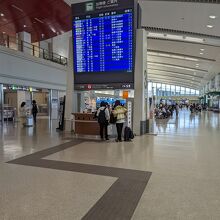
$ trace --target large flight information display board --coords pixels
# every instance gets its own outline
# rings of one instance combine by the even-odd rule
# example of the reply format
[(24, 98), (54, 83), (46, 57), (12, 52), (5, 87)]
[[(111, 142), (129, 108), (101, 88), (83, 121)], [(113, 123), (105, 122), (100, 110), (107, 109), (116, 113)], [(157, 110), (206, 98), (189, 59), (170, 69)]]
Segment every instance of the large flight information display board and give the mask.
[(117, 71), (128, 72), (132, 72), (133, 66), (133, 16), (132, 9), (125, 9), (127, 10), (114, 11), (110, 12), (100, 13), (94, 16), (88, 15), (84, 17), (74, 17), (74, 34), (75, 38), (74, 51), (76, 52), (74, 57), (75, 59), (75, 72), (79, 73), (82, 72), (112, 72)]
[(134, 63), (134, 51), (135, 49), (134, 44), (135, 40), (134, 27), (134, 0), (128, 0), (126, 5), (125, 0), (103, 0), (72, 5), (73, 18), (72, 22), (73, 36), (73, 47), (74, 69), (74, 76), (75, 84), (125, 83), (133, 83)]

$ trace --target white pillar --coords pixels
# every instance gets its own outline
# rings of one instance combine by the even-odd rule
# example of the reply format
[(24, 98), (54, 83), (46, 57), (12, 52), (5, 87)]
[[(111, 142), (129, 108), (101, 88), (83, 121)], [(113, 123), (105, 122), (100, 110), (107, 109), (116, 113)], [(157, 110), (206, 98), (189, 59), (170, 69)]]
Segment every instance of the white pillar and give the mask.
[(74, 101), (73, 103), (74, 95), (74, 80), (73, 63), (73, 50), (72, 37), (70, 37), (69, 40), (69, 55), (67, 71), (67, 83), (66, 94), (65, 111), (65, 130), (67, 131), (71, 131), (73, 127), (72, 124), (72, 120), (73, 116), (72, 115), (74, 107), (73, 109), (73, 107)]
[(148, 88), (147, 77), (147, 37), (146, 30), (142, 29), (137, 29), (136, 38), (136, 49), (135, 66), (134, 81), (135, 79), (134, 88), (134, 108), (133, 125), (133, 129), (135, 134), (137, 135), (141, 135), (145, 133), (146, 133), (147, 127), (147, 119), (148, 109), (146, 108), (150, 107), (147, 104), (148, 100), (148, 96), (147, 95), (148, 91), (147, 86)]
[(4, 94), (3, 88), (3, 84), (0, 84), (0, 121), (3, 126), (4, 120), (4, 95), (3, 92)]
[(19, 32), (18, 34), (17, 32), (18, 44), (18, 50), (28, 54), (33, 54), (33, 49), (31, 43), (31, 34), (26, 32)]

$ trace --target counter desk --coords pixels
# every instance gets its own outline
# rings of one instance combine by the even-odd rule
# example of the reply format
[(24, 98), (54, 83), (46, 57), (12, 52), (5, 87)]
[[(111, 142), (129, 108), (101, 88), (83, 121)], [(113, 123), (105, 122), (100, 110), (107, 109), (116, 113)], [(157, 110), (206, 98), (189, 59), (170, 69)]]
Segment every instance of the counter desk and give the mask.
[(99, 125), (96, 119), (94, 119), (94, 113), (72, 113), (74, 116), (75, 120), (75, 133), (81, 135), (99, 135)]

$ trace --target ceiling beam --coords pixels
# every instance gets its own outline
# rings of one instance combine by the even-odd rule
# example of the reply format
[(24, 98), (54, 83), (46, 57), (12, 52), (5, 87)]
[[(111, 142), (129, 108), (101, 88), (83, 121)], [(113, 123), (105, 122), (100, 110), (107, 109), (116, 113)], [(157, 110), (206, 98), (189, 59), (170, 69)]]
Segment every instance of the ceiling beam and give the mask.
[[(186, 61), (197, 62), (200, 60), (211, 62), (215, 62), (217, 60), (213, 59), (210, 59), (201, 57), (188, 55), (180, 53), (176, 53), (164, 51), (157, 50), (147, 49), (147, 52), (151, 52), (163, 54), (167, 54), (171, 55), (178, 56), (186, 57), (194, 59), (198, 59), (198, 61), (189, 60), (182, 58), (184, 59), (172, 57), (165, 57), (164, 55), (165, 59), (166, 58), (178, 59)], [(147, 55), (149, 56), (153, 56), (164, 57), (159, 55)]]
[(176, 81), (182, 83), (182, 82), (185, 83), (190, 84), (199, 85), (202, 83), (200, 82), (196, 82), (192, 80), (188, 80), (182, 79), (181, 80), (174, 78), (176, 77), (167, 76), (163, 76), (163, 78), (161, 78), (161, 76), (149, 74), (148, 77), (150, 78), (155, 77), (153, 78), (166, 79), (173, 81), (171, 80)]
[(206, 70), (193, 68), (185, 66), (178, 65), (174, 64), (166, 63), (151, 61), (148, 61), (147, 64), (149, 65), (164, 66), (171, 68), (183, 69), (191, 71), (196, 71), (208, 73), (208, 71)]
[(203, 42), (205, 43), (195, 42), (181, 40), (171, 39), (162, 38), (154, 37), (147, 37), (148, 41), (150, 38), (150, 40), (154, 40), (167, 41), (181, 43), (192, 44), (204, 46), (214, 47), (217, 48), (215, 47), (220, 47), (220, 46), (216, 44), (215, 45), (213, 44), (207, 43)]
[(148, 68), (148, 70), (150, 70), (162, 72), (173, 74), (181, 75), (185, 76), (192, 77), (200, 79), (204, 79), (203, 78), (202, 76), (196, 76), (198, 75), (184, 73), (172, 71), (158, 69), (156, 68)]

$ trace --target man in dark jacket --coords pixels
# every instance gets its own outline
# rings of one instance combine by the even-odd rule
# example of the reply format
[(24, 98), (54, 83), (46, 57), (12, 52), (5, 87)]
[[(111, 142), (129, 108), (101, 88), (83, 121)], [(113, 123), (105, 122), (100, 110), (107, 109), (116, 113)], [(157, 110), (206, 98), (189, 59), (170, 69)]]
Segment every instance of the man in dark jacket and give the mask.
[(32, 113), (34, 121), (34, 123), (36, 123), (36, 119), (38, 111), (38, 107), (36, 102), (34, 99), (32, 102)]
[(104, 140), (104, 136), (103, 134), (105, 129), (105, 139), (108, 140), (109, 140), (108, 135), (108, 124), (110, 119), (110, 115), (109, 110), (107, 106), (107, 102), (106, 104), (103, 100), (100, 105), (100, 107), (97, 111), (96, 115), (98, 119), (98, 121), (100, 128), (100, 136), (102, 140)]

